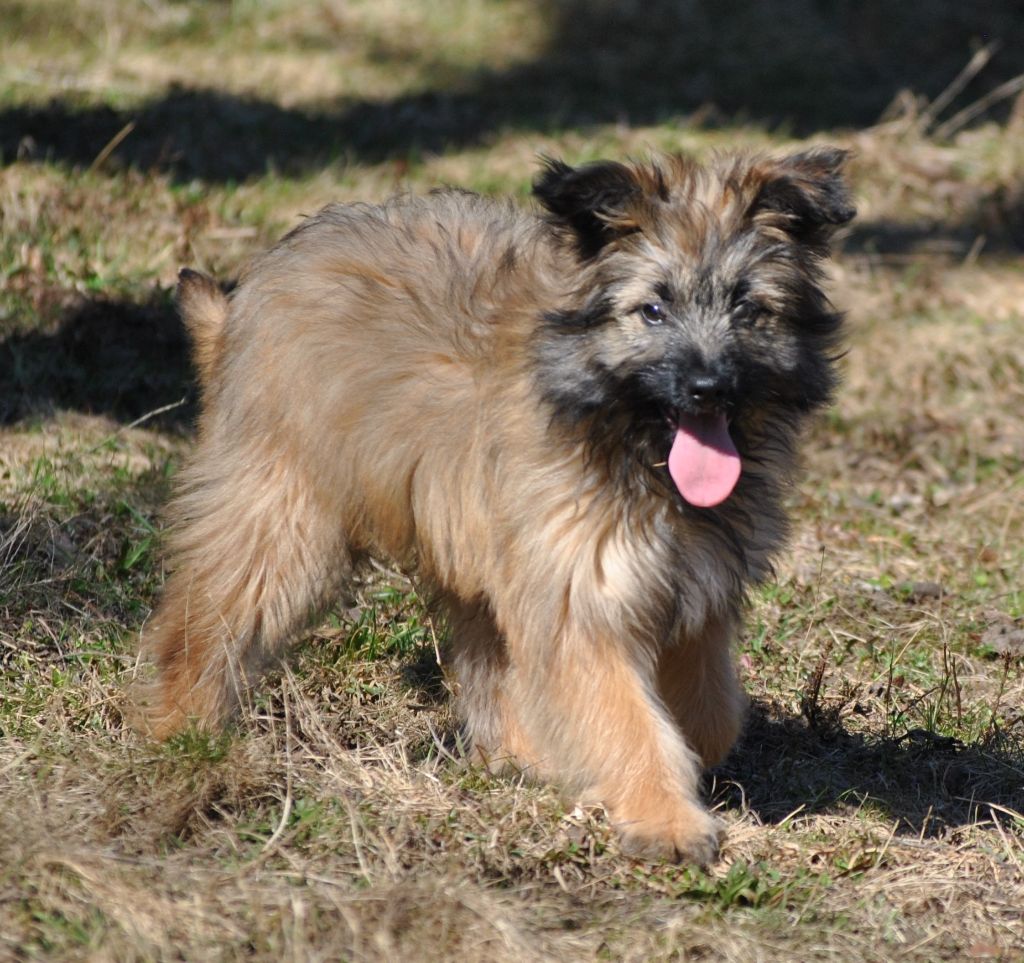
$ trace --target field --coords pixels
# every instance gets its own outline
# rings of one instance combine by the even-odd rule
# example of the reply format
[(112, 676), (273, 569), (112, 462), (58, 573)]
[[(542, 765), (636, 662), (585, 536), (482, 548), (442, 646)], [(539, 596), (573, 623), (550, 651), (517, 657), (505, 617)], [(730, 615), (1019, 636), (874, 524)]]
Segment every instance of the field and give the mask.
[[(215, 0), (0, 0), (0, 959), (121, 960), (1024, 960), (1024, 95), (1024, 23), (1010, 0), (864, 5), (503, 0)], [(850, 335), (838, 404), (809, 433), (804, 481), (792, 495), (795, 535), (773, 581), (754, 595), (737, 653), (753, 704), (743, 740), (705, 789), (729, 829), (720, 862), (707, 871), (624, 858), (603, 815), (520, 779), (490, 777), (465, 763), (446, 692), (441, 643), (409, 580), (383, 561), (264, 683), (229, 733), (152, 745), (126, 727), (138, 637), (163, 581), (161, 507), (190, 444), (196, 401), (186, 341), (171, 300), (177, 268), (190, 264), (229, 282), (252, 255), (328, 200), (373, 199), (448, 183), (527, 199), (537, 154), (584, 160), (680, 149), (702, 157), (725, 147), (775, 151), (823, 141), (850, 147), (859, 217), (841, 242), (832, 272), (836, 302), (848, 312)]]

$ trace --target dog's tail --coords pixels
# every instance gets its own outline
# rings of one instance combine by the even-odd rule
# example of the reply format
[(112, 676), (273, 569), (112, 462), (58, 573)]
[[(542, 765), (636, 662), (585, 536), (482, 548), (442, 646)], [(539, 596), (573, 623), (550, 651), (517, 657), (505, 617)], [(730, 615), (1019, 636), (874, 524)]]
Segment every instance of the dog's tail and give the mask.
[(229, 306), (227, 298), (213, 279), (199, 272), (184, 267), (179, 273), (176, 298), (181, 316), (191, 336), (193, 347), (193, 358), (204, 387), (208, 386), (218, 365), (222, 350), (223, 329)]

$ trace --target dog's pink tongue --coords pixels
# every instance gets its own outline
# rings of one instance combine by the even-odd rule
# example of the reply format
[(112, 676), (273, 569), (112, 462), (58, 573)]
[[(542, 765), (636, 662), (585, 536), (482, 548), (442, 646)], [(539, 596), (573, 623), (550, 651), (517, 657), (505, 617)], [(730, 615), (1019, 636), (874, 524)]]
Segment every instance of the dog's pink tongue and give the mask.
[(698, 507), (710, 507), (720, 504), (731, 494), (741, 474), (741, 460), (729, 434), (726, 417), (722, 414), (702, 416), (681, 415), (668, 460), (668, 470), (679, 492), (688, 503)]

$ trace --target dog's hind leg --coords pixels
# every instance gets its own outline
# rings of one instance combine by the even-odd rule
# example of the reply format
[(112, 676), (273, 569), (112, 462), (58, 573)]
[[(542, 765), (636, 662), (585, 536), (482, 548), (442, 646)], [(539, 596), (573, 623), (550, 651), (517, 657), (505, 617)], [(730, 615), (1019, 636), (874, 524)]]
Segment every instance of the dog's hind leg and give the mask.
[(317, 497), (317, 488), (296, 471), (287, 451), (258, 461), (239, 452), (216, 451), (216, 457), (201, 447), (172, 509), (177, 521), (171, 540), (171, 573), (160, 604), (145, 630), (142, 655), (156, 664), (156, 680), (138, 694), (145, 729), (162, 739), (192, 723), (209, 730), (221, 724), (261, 669), (308, 623), (349, 565), (339, 521)]
[(458, 712), (468, 735), (473, 759), (494, 771), (510, 768), (528, 772), (537, 762), (532, 746), (517, 720), (507, 694), (508, 655), (505, 642), (485, 602), (467, 603), (453, 596), (446, 596), (443, 600), (450, 631), (449, 645), (455, 674)]
[(661, 653), (658, 665), (658, 684), (659, 692), (677, 721), (688, 742), (696, 749), (706, 767), (714, 766), (723, 760), (735, 742), (740, 732), (748, 700), (737, 677), (731, 651), (731, 644), (734, 627), (730, 620), (711, 620), (699, 636), (684, 637)]

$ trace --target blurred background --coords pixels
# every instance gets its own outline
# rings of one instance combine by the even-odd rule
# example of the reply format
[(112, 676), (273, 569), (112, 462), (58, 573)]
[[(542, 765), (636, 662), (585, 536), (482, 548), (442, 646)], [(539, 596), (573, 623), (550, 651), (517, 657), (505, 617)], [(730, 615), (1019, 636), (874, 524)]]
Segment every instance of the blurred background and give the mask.
[[(705, 126), (747, 124), (798, 135), (871, 126), (894, 111), (909, 109), (905, 97), (935, 101), (984, 46), (995, 56), (955, 91), (946, 107), (952, 113), (1024, 72), (1024, 15), (1015, 0), (872, 2), (806, 0), (718, 3), (707, 0), (445, 0), (435, 3), (396, 2), (173, 2), (169, 0), (61, 3), (4, 3), (7, 93), (0, 145), (4, 154), (89, 164), (130, 119), (136, 126), (115, 153), (120, 164), (169, 172), (179, 179), (227, 180), (262, 174), (271, 166), (294, 174), (338, 157), (364, 162), (470, 147), (509, 132), (552, 134), (613, 124), (636, 127), (665, 123)], [(1004, 95), (982, 117), (1005, 116), (1012, 98)]]

